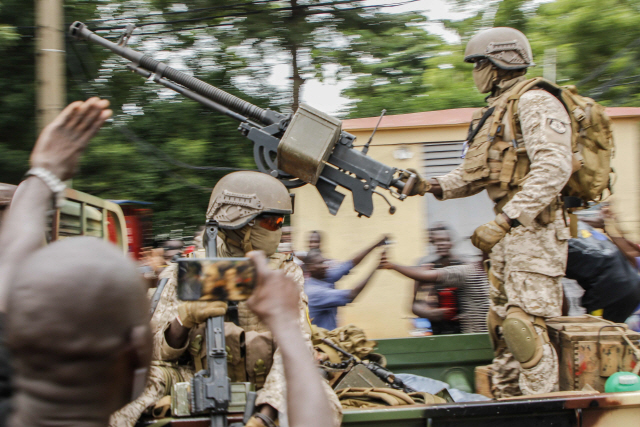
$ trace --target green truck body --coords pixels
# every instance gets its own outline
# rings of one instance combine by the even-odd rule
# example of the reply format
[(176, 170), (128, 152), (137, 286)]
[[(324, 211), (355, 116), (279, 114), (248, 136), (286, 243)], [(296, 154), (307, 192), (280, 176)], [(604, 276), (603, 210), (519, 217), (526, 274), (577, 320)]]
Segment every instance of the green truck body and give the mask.
[[(600, 426), (623, 427), (640, 425), (640, 392), (586, 395), (573, 394), (551, 397), (433, 405), (344, 411), (342, 427), (467, 427), (593, 427)], [(461, 389), (469, 387), (473, 390), (475, 386), (474, 367), (490, 364), (493, 354), (488, 334), (467, 334), (378, 340), (378, 352), (386, 356), (389, 369), (396, 373), (410, 373), (448, 382), (451, 386)]]
[[(623, 427), (640, 425), (640, 392), (621, 393), (580, 394), (574, 393), (548, 397), (519, 398), (511, 400), (391, 407), (376, 409), (345, 410), (342, 427), (605, 427)], [(488, 334), (467, 334), (378, 340), (377, 352), (387, 357), (387, 367), (395, 373), (411, 373), (463, 386), (474, 388), (474, 367), (489, 364), (493, 356)], [(169, 424), (174, 427), (208, 427), (211, 421), (206, 417), (173, 419)], [(231, 423), (241, 421), (241, 414), (228, 417)]]

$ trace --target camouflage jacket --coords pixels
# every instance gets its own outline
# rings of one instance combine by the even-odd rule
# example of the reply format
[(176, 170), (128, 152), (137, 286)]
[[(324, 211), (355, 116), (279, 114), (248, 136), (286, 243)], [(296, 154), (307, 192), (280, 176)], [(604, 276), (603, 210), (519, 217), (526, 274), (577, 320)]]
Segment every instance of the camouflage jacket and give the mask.
[[(571, 131), (569, 116), (561, 102), (551, 94), (543, 90), (530, 90), (522, 95), (518, 104), (517, 115), (522, 134), (514, 138), (510, 136), (504, 139), (516, 139), (517, 145), (525, 149), (530, 161), (530, 168), (521, 185), (520, 189), (502, 209), (511, 219), (516, 219), (525, 226), (530, 226), (538, 215), (551, 204), (565, 186), (572, 172)], [(499, 184), (487, 184), (481, 181), (471, 181), (463, 179), (464, 173), (463, 164), (450, 173), (436, 178), (443, 189), (442, 200), (469, 196), (477, 193), (486, 188), (489, 195), (496, 202), (506, 196), (506, 191), (500, 188)], [(484, 111), (500, 102), (517, 83), (524, 81), (523, 76), (503, 83), (500, 95), (489, 99), (488, 105), (474, 116), (474, 122), (480, 120)], [(492, 119), (488, 119), (476, 135), (473, 141), (486, 137), (492, 124)]]
[[(153, 361), (177, 361), (189, 348), (195, 335), (190, 333), (190, 340), (181, 348), (173, 348), (166, 343), (165, 332), (177, 315), (177, 310), (180, 302), (177, 298), (176, 290), (177, 280), (177, 264), (170, 264), (162, 273), (160, 277), (169, 279), (162, 293), (160, 300), (152, 317), (153, 347)], [(263, 388), (259, 392), (256, 405), (268, 404), (283, 413), (284, 411), (286, 399), (284, 391), (284, 370), (280, 353), (276, 350), (271, 369), (268, 374)], [(303, 289), (304, 279), (301, 269), (291, 260), (280, 254), (276, 254), (269, 259), (270, 268), (281, 269), (298, 284), (300, 295), (300, 326), (309, 345), (310, 351), (312, 351), (310, 336), (311, 331), (307, 315), (307, 298)], [(247, 308), (245, 303), (241, 302), (238, 307), (240, 327), (246, 331), (264, 332), (268, 330), (251, 311)], [(155, 290), (150, 291), (151, 296)], [(230, 353), (235, 353), (234, 348)]]

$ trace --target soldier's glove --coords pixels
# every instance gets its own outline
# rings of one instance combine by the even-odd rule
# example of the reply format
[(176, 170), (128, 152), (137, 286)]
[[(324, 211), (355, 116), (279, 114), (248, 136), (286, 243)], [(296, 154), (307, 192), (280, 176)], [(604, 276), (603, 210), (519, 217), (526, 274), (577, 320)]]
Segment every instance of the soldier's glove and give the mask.
[(406, 183), (409, 178), (411, 173), (416, 174), (416, 179), (411, 190), (407, 195), (412, 196), (419, 195), (424, 196), (425, 193), (428, 192), (431, 187), (429, 181), (421, 177), (415, 169), (409, 168), (400, 175), (400, 180)]
[(276, 426), (275, 422), (265, 415), (260, 413), (255, 413), (249, 420), (245, 425), (245, 427), (274, 427)]
[(471, 238), (472, 244), (481, 250), (486, 253), (490, 253), (493, 247), (508, 233), (511, 228), (511, 226), (502, 214), (498, 214), (494, 220), (478, 227), (474, 232)]
[(183, 302), (178, 308), (178, 315), (180, 323), (186, 328), (190, 328), (205, 321), (210, 317), (224, 316), (227, 310), (227, 303), (222, 301), (205, 302), (195, 301), (191, 301), (189, 302)]

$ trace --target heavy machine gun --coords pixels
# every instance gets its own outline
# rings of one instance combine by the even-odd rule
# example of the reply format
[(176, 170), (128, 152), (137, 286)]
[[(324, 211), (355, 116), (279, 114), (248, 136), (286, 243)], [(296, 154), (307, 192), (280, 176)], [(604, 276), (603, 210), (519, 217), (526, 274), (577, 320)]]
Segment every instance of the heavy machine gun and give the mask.
[(389, 211), (392, 215), (396, 209), (383, 194), (377, 191), (377, 186), (386, 189), (396, 198), (403, 200), (409, 195), (416, 180), (416, 174), (388, 166), (367, 156), (368, 143), (361, 152), (354, 148), (355, 135), (342, 131), (342, 121), (302, 103), (293, 116), (258, 107), (205, 82), (174, 69), (148, 56), (126, 47), (126, 43), (134, 26), (129, 27), (119, 43), (114, 43), (95, 34), (79, 21), (70, 26), (70, 35), (75, 38), (96, 43), (131, 61), (128, 68), (134, 72), (240, 122), (239, 131), (253, 142), (254, 158), (259, 171), (270, 174), (292, 189), (309, 183), (316, 186), (331, 214), (335, 215), (339, 209), (345, 196), (335, 189), (340, 186), (352, 192), (355, 212), (370, 218), (373, 212), (373, 193), (380, 195), (390, 207)]

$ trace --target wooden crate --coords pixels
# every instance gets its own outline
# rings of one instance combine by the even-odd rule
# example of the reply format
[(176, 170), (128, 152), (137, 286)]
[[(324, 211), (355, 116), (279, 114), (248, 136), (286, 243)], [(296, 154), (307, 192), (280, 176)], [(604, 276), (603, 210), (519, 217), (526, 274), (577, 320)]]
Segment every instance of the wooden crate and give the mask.
[(637, 346), (640, 340), (640, 334), (628, 329), (614, 328), (611, 324), (600, 319), (587, 316), (561, 317), (551, 319), (547, 322), (550, 340), (554, 346), (559, 357), (559, 385), (561, 391), (580, 390), (587, 385), (598, 391), (603, 392), (605, 383), (608, 377), (619, 371), (632, 371), (638, 361), (633, 351), (624, 339), (623, 334), (627, 334), (628, 338)]

